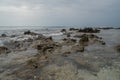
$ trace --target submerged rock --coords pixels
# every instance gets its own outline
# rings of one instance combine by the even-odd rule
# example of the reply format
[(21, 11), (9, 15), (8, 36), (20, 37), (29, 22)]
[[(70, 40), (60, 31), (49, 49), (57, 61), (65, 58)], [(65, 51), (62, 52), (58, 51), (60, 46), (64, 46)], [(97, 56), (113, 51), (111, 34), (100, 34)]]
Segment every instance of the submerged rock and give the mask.
[(7, 47), (1, 46), (0, 47), (0, 54), (4, 53), (8, 53), (8, 51), (9, 51)]
[(72, 50), (75, 52), (84, 52), (84, 46), (78, 45), (74, 45), (76, 46), (72, 46)]
[(100, 69), (99, 66), (100, 65), (94, 64), (86, 60), (77, 58), (75, 61), (76, 61), (77, 64), (78, 62), (79, 68), (87, 69), (89, 71), (95, 72), (99, 72)]

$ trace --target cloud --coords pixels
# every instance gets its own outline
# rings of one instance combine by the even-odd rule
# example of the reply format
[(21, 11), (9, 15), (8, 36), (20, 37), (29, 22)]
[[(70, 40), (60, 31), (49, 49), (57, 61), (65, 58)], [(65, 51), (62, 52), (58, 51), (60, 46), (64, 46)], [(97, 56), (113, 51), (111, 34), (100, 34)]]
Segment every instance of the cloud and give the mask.
[[(119, 16), (120, 12), (120, 4), (119, 6), (120, 0), (98, 0), (100, 1), (92, 0), (0, 0), (0, 25), (70, 25), (87, 26), (120, 26), (120, 22), (119, 24), (120, 18)], [(15, 22), (17, 23), (14, 23)]]

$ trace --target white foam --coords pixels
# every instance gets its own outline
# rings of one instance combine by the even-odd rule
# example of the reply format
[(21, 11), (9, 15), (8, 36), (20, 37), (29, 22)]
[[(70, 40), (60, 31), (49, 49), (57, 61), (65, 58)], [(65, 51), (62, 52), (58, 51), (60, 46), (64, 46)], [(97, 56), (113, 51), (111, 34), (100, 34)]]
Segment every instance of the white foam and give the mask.
[(56, 36), (63, 35), (63, 33), (62, 32), (58, 32), (56, 33), (52, 33), (45, 35), (48, 36)]

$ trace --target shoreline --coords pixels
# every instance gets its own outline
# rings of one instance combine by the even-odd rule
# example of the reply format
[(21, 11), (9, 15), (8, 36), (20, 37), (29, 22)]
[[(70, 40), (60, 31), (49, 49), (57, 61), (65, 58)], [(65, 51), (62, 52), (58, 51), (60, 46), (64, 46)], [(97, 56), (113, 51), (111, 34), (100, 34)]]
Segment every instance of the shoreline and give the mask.
[[(116, 49), (119, 49), (120, 41), (119, 43), (120, 37), (119, 39), (120, 31), (116, 31), (116, 30), (120, 30), (119, 28), (112, 28), (108, 27), (106, 28), (81, 28), (83, 29), (75, 28), (68, 28), (66, 29), (60, 28), (56, 30), (50, 30), (45, 29), (46, 32), (43, 31), (43, 33), (48, 33), (45, 35), (39, 30), (35, 32), (34, 30), (27, 30), (23, 31), (19, 34), (15, 35), (9, 35), (5, 34), (0, 37), (0, 39), (5, 39), (10, 40), (8, 39), (17, 38), (6, 42), (5, 42), (3, 46), (0, 46), (0, 75), (0, 79), (3, 80), (8, 80), (6, 79), (12, 80), (16, 79), (29, 80), (29, 79), (36, 80), (94, 80), (109, 80), (111, 77), (111, 80), (119, 80), (120, 78), (120, 52)], [(54, 34), (59, 33), (61, 34), (54, 35), (50, 35), (51, 32), (51, 34), (56, 33)], [(109, 30), (113, 30), (114, 29), (113, 33)], [(49, 36), (45, 36), (48, 35), (49, 33)]]

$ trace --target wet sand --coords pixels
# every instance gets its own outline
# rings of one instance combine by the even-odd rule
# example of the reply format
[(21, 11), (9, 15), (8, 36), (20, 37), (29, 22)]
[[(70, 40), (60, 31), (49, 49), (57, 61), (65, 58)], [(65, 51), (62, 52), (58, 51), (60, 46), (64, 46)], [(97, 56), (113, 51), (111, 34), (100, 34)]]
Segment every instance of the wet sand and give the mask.
[(47, 29), (40, 31), (41, 30), (27, 31), (28, 30), (23, 31), (19, 31), (18, 33), (2, 35), (0, 38), (1, 41), (0, 46), (0, 80), (120, 80), (120, 53), (118, 49), (120, 49), (120, 48), (115, 46), (120, 45), (120, 30), (118, 29), (104, 29), (102, 28), (94, 30), (90, 29), (88, 30), (80, 29), (82, 30), (71, 28), (72, 29), (66, 28), (68, 29), (55, 29), (51, 30)]

